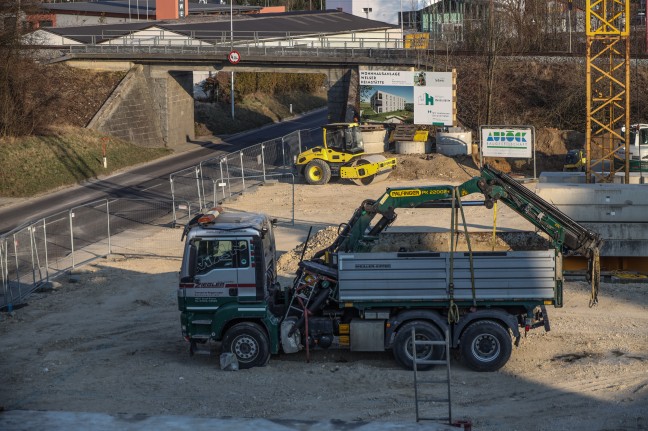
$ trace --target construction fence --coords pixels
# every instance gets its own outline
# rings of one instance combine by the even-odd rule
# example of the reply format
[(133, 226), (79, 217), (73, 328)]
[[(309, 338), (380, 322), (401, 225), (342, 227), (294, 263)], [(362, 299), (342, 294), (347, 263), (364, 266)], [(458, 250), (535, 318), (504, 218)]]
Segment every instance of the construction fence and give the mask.
[[(0, 309), (10, 311), (32, 292), (50, 283), (56, 276), (74, 269), (98, 258), (113, 254), (172, 257), (180, 257), (181, 250), (180, 243), (181, 230), (174, 227), (180, 227), (189, 220), (197, 209), (187, 202), (174, 206), (174, 202), (148, 199), (103, 199), (67, 210), (29, 223), (0, 237)], [(150, 235), (154, 230), (157, 235)]]
[[(182, 253), (181, 228), (197, 213), (203, 209), (227, 202), (229, 207), (236, 207), (232, 203), (238, 196), (259, 186), (278, 182), (292, 184), (293, 188), (290, 216), (278, 216), (279, 223), (294, 224), (294, 190), (295, 176), (292, 171), (294, 159), (300, 152), (321, 142), (321, 136), (313, 129), (297, 131), (278, 139), (270, 140), (224, 156), (206, 160), (198, 165), (170, 175), (172, 195), (168, 201), (156, 199), (103, 199), (80, 206), (28, 223), (0, 236), (0, 310), (9, 311), (22, 303), (29, 294), (51, 282), (55, 277), (73, 270), (96, 259), (113, 254), (180, 258)], [(272, 217), (271, 209), (263, 209)]]
[(198, 165), (173, 173), (169, 176), (171, 187), (171, 201), (186, 201), (199, 208), (208, 208), (220, 204), (262, 184), (270, 182), (286, 182), (294, 185), (296, 176), (293, 167), (296, 156), (304, 150), (321, 144), (322, 137), (318, 129), (295, 131), (283, 137), (263, 142), (229, 154), (205, 160)]

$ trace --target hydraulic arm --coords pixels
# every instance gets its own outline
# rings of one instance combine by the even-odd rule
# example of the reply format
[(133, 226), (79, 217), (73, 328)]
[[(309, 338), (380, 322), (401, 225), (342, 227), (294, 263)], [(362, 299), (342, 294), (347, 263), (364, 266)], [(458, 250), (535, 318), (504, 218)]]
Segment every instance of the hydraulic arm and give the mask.
[[(473, 193), (482, 193), (484, 197), (484, 205), (491, 209), (495, 201), (501, 201), (550, 237), (557, 251), (565, 255), (579, 254), (588, 258), (593, 279), (598, 279), (598, 263), (601, 240), (599, 235), (581, 225), (507, 175), (486, 165), (481, 171), (481, 176), (473, 178), (458, 186), (444, 185), (397, 188), (390, 188), (377, 200), (365, 200), (355, 211), (349, 222), (340, 226), (338, 237), (330, 246), (316, 253), (315, 258), (320, 258), (328, 253), (361, 251), (366, 243), (376, 238), (382, 231), (396, 220), (395, 208), (421, 208), (438, 206), (439, 201), (450, 201), (455, 196), (463, 197)], [(380, 216), (377, 222), (371, 226), (374, 217)]]

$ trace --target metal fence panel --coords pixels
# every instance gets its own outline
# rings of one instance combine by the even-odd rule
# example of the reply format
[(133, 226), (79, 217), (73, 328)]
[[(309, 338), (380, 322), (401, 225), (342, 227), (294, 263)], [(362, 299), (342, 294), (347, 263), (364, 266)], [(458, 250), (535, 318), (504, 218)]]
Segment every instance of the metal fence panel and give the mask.
[(108, 216), (108, 203), (105, 199), (100, 201), (94, 202), (81, 206), (70, 209), (70, 223), (72, 231), (72, 237), (73, 261), (72, 268), (99, 257), (103, 257), (110, 254), (109, 241), (110, 232)]
[(170, 181), (172, 200), (180, 202), (189, 202), (199, 207), (202, 207), (202, 190), (200, 166), (195, 166), (171, 174), (169, 177)]
[(111, 253), (117, 254), (171, 257), (179, 257), (178, 243), (181, 236), (181, 230), (172, 228), (179, 226), (178, 219), (188, 220), (190, 216), (192, 207), (190, 203), (185, 202), (178, 205), (170, 200), (166, 201), (145, 199), (117, 199), (109, 202), (110, 226), (110, 247)]

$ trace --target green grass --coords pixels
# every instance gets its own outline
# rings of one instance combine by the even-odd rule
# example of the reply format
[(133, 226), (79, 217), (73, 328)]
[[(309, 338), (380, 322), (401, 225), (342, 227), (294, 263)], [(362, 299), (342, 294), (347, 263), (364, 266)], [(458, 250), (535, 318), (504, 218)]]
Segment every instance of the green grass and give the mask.
[(129, 166), (148, 161), (170, 154), (170, 150), (163, 148), (145, 148), (111, 137), (107, 145), (107, 169), (103, 168), (102, 138), (104, 135), (92, 130), (69, 127), (55, 129), (49, 136), (29, 136), (17, 138), (0, 138), (0, 197), (30, 197), (55, 189), (76, 184), (89, 179), (108, 174)]
[(387, 113), (382, 113), (378, 114), (371, 110), (367, 111), (363, 111), (363, 120), (369, 120), (381, 122), (385, 121), (388, 117), (395, 116), (399, 116), (405, 118), (405, 122), (409, 122), (413, 121), (413, 112), (405, 110), (389, 112)]

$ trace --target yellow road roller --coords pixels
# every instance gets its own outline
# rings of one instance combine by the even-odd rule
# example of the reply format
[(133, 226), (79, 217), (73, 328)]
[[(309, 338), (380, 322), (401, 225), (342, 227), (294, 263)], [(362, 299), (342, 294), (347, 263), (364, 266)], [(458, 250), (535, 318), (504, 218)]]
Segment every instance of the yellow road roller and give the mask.
[(386, 179), (396, 165), (396, 159), (376, 154), (367, 155), (364, 151), (364, 146), (359, 123), (332, 123), (323, 126), (323, 146), (312, 148), (299, 154), (296, 160), (296, 167), (309, 184), (320, 185), (327, 184), (332, 177), (337, 177), (349, 179), (358, 185), (366, 185)]

